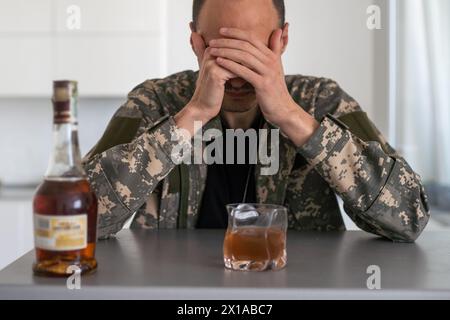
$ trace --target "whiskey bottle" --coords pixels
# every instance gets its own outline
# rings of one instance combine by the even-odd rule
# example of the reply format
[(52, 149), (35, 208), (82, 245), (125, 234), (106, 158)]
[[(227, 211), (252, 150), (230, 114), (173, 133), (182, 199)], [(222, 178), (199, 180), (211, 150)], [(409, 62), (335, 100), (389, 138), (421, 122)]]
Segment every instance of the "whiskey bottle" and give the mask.
[(89, 184), (82, 166), (81, 158), (78, 141), (77, 116), (77, 83), (73, 81), (55, 81), (53, 99), (53, 148), (45, 178), (36, 191), (33, 201), (34, 223), (34, 232), (36, 259), (33, 268), (35, 275), (52, 276), (68, 276), (78, 269), (81, 273), (87, 273), (96, 269), (95, 250), (97, 218), (97, 200)]

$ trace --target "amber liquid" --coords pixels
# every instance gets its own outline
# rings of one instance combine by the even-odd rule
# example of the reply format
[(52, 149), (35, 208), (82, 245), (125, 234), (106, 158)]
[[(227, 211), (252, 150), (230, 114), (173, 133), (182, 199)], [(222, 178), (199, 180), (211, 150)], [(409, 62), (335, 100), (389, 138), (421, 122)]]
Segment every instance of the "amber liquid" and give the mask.
[(235, 270), (262, 271), (268, 269), (272, 269), (277, 270), (283, 268), (286, 264), (286, 232), (278, 228), (246, 227), (241, 227), (234, 230), (230, 229), (226, 232), (224, 243), (224, 261), (227, 268)]
[(95, 250), (97, 219), (97, 200), (87, 181), (83, 179), (77, 180), (46, 180), (39, 186), (34, 198), (33, 203), (34, 213), (42, 215), (59, 216), (69, 216), (74, 215), (87, 214), (88, 236), (86, 248), (80, 250), (64, 251), (52, 251), (36, 248), (36, 261), (33, 267), (35, 274), (49, 276), (68, 276), (68, 266), (76, 266), (80, 268), (82, 274), (90, 272), (96, 269), (97, 265), (95, 258)]

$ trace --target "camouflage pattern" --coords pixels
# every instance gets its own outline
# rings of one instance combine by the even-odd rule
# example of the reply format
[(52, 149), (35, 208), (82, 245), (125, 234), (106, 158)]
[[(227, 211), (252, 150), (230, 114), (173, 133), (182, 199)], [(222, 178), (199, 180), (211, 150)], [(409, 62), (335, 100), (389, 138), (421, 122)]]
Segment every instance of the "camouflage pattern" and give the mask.
[[(277, 174), (272, 176), (261, 176), (261, 168), (258, 164), (255, 171), (258, 203), (282, 204), (289, 208), (289, 227), (298, 230), (314, 230), (318, 231), (345, 230), (337, 200), (336, 194), (343, 198), (345, 211), (361, 229), (398, 242), (410, 242), (415, 240), (423, 230), (430, 216), (426, 195), (419, 176), (387, 142), (361, 109), (358, 103), (343, 91), (336, 82), (329, 79), (301, 76), (286, 76), (286, 82), (293, 98), (302, 108), (320, 122), (320, 127), (306, 144), (298, 149), (285, 136), (280, 135), (280, 168)], [(129, 94), (127, 102), (116, 112), (102, 138), (83, 160), (90, 181), (99, 199), (99, 236), (104, 237), (117, 233), (133, 215), (132, 228), (195, 228), (207, 174), (207, 165), (175, 165), (170, 156), (174, 147), (179, 143), (191, 144), (176, 128), (173, 116), (189, 102), (195, 90), (197, 72), (185, 71), (163, 79), (149, 80), (138, 86)], [(216, 117), (202, 129), (215, 128), (221, 130), (220, 120)], [(272, 129), (272, 125), (266, 122), (263, 128)], [(171, 135), (177, 137), (176, 141), (171, 141)]]

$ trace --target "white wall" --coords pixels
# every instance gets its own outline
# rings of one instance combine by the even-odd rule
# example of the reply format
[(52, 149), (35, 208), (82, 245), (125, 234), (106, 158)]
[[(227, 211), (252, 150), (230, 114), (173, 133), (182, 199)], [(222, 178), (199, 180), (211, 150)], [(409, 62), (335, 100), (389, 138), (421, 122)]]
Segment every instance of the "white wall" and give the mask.
[[(0, 202), (0, 241), (0, 270), (13, 261), (33, 248), (32, 210), (32, 203), (30, 199), (9, 198), (5, 200), (3, 196)], [(31, 194), (26, 194), (25, 197), (29, 198)]]
[(372, 117), (375, 109), (374, 96), (374, 62), (375, 58), (374, 51), (374, 38), (376, 31), (369, 30), (366, 24), (367, 16), (366, 11), (368, 6), (373, 4), (373, 0), (291, 0), (287, 0), (287, 18), (291, 25), (290, 35), (291, 41), (285, 59), (285, 66), (288, 73), (299, 73), (309, 75), (329, 77), (337, 81), (350, 95), (354, 97)]

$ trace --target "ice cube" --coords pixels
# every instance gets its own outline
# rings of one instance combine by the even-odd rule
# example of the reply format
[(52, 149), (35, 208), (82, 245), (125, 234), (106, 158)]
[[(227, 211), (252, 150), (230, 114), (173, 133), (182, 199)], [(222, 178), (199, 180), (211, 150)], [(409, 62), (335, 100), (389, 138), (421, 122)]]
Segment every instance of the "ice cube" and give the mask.
[(234, 210), (234, 215), (235, 219), (242, 220), (244, 220), (255, 219), (259, 217), (259, 213), (258, 212), (254, 206), (247, 204), (241, 204), (235, 209)]

